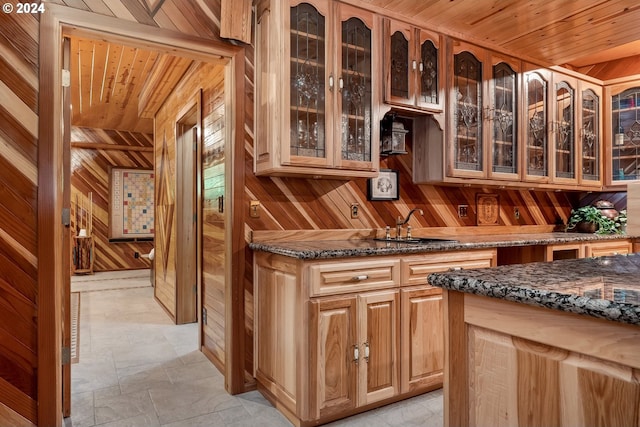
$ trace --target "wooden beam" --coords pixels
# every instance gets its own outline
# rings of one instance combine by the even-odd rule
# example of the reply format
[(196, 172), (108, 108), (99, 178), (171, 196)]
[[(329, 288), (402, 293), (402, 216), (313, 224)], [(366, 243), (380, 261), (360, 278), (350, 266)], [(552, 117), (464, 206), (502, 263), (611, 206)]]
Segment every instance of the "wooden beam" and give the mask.
[(221, 37), (240, 41), (250, 45), (251, 42), (251, 29), (252, 15), (251, 0), (221, 0), (220, 35)]
[(102, 150), (132, 151), (137, 152), (153, 152), (154, 148), (145, 146), (139, 146), (119, 145), (103, 143), (99, 143), (80, 141), (75, 142), (71, 142), (71, 148)]

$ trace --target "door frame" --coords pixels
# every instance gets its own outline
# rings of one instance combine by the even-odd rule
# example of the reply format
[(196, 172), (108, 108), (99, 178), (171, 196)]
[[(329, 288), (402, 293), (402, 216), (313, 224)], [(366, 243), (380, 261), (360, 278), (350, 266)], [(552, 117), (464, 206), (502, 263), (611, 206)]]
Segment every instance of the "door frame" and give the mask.
[[(228, 204), (229, 209), (242, 205), (244, 188), (245, 48), (216, 41), (59, 5), (48, 3), (44, 13), (40, 16), (39, 39), (39, 88), (37, 229), (38, 233), (38, 247), (37, 366), (37, 425), (62, 426), (62, 350), (63, 294), (70, 292), (70, 283), (65, 283), (63, 256), (69, 256), (64, 252), (62, 212), (64, 186), (70, 184), (63, 181), (64, 154), (62, 116), (62, 35), (74, 35), (96, 38), (133, 45), (210, 62), (224, 59), (230, 80), (225, 82), (225, 92), (232, 92), (233, 108), (229, 111), (232, 137), (232, 194)], [(226, 306), (230, 308), (225, 315), (227, 341), (234, 344), (226, 348), (225, 387), (229, 393), (234, 394), (244, 391), (244, 310), (243, 287), (245, 242), (243, 232), (243, 218), (240, 211), (233, 209), (231, 230), (237, 230), (227, 244), (227, 251), (234, 255), (226, 286)]]

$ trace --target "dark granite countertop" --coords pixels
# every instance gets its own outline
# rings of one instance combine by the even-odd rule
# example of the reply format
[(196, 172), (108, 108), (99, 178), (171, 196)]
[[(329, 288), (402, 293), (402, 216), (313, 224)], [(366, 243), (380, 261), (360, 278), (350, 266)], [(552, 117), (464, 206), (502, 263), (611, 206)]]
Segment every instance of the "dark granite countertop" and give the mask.
[(439, 273), (433, 273), (428, 276), (428, 282), (432, 285), (454, 290), (574, 313), (636, 325), (640, 325), (640, 252), (636, 254), (554, 261), (502, 266), (492, 268)]
[(370, 239), (336, 240), (303, 241), (295, 242), (272, 242), (250, 243), (249, 247), (253, 250), (274, 253), (300, 259), (323, 259), (362, 256), (372, 256), (402, 254), (413, 254), (429, 252), (519, 246), (560, 244), (567, 243), (638, 238), (638, 236), (616, 235), (602, 235), (583, 233), (575, 233), (555, 232), (551, 233), (460, 236), (434, 237), (453, 239), (457, 241), (436, 242), (427, 244), (421, 243), (415, 244), (377, 241)]

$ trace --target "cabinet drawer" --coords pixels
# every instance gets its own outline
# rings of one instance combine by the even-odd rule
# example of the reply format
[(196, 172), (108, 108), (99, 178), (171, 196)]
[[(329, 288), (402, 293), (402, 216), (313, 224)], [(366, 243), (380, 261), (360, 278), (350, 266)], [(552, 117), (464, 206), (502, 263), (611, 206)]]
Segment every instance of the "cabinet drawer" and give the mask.
[(628, 254), (632, 252), (631, 243), (627, 241), (614, 241), (610, 242), (604, 242), (590, 243), (586, 244), (585, 249), (585, 257), (594, 257), (614, 255), (623, 254)]
[(399, 286), (400, 282), (400, 259), (386, 259), (380, 260), (372, 259), (367, 261), (345, 262), (334, 262), (310, 265), (309, 269), (310, 279), (310, 296), (317, 296), (357, 292)]
[(403, 286), (410, 285), (423, 285), (427, 284), (427, 276), (432, 273), (445, 271), (455, 269), (464, 269), (487, 268), (495, 265), (496, 254), (496, 250), (480, 250), (482, 251), (464, 252), (451, 252), (434, 254), (405, 258), (402, 261), (402, 276), (401, 281)]

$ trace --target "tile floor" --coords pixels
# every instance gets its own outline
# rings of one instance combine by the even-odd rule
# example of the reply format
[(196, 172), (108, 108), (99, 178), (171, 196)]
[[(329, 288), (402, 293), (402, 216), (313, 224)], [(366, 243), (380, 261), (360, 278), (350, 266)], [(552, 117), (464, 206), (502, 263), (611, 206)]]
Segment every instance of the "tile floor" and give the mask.
[[(153, 288), (145, 284), (143, 278), (125, 274), (97, 273), (91, 276), (75, 276), (72, 281), (72, 291), (80, 291), (79, 363), (72, 365), (72, 416), (65, 420), (67, 426), (80, 427), (100, 426), (113, 427), (161, 426), (182, 427), (218, 426), (223, 427), (292, 426), (289, 422), (256, 391), (234, 396), (225, 393), (223, 376), (197, 349), (197, 324), (174, 325), (153, 298)], [(424, 395), (328, 424), (333, 427), (346, 426), (386, 427), (391, 426), (442, 426), (442, 391), (438, 390)]]

